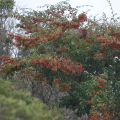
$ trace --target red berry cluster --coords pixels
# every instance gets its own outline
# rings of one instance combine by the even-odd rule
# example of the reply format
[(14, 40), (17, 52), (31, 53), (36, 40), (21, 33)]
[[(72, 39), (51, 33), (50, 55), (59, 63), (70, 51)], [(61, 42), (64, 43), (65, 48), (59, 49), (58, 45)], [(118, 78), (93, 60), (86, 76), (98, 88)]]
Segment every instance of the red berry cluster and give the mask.
[(9, 56), (0, 56), (0, 61), (2, 66), (6, 64), (12, 64), (14, 62), (13, 58), (12, 60)]
[(119, 39), (115, 39), (112, 37), (113, 38), (109, 39), (108, 38), (103, 36), (99, 36), (98, 38), (97, 36), (97, 41), (101, 43), (101, 45), (103, 48), (110, 47), (114, 50), (120, 50), (120, 41), (119, 43), (120, 40)]
[(39, 65), (46, 68), (50, 69), (54, 72), (57, 72), (59, 70), (67, 74), (78, 74), (84, 72), (84, 68), (83, 68), (82, 64), (81, 64), (77, 62), (72, 62), (70, 59), (66, 58), (62, 59), (64, 58), (61, 59), (57, 58), (54, 58), (50, 59), (39, 59), (33, 60), (31, 61), (32, 65)]
[(97, 80), (99, 83), (99, 85), (95, 86), (100, 89), (105, 88), (106, 84), (106, 80), (100, 78)]
[[(24, 46), (22, 47), (29, 48), (34, 47), (38, 45), (43, 43), (47, 43), (47, 42), (56, 40), (63, 35), (66, 30), (69, 29), (78, 29), (80, 25), (80, 23), (82, 23), (86, 21), (87, 21), (87, 17), (86, 14), (82, 13), (83, 14), (80, 14), (76, 20), (76, 21), (73, 20), (65, 22), (62, 22), (58, 20), (58, 21), (55, 19), (46, 18), (40, 17), (41, 18), (37, 17), (31, 17), (29, 21), (30, 22), (32, 23), (30, 25), (27, 21), (23, 20), (22, 21), (20, 25), (18, 26), (21, 28), (25, 30), (26, 31), (25, 34), (29, 34), (27, 36), (23, 35), (25, 36), (19, 35), (13, 35), (12, 33), (8, 33), (9, 36), (15, 39), (15, 41), (13, 42), (15, 46), (19, 47), (20, 46)], [(41, 26), (40, 28), (40, 25), (44, 24), (48, 25), (51, 29), (50, 31)], [(28, 36), (31, 34), (36, 32), (37, 34), (37, 36), (31, 37)], [(19, 18), (21, 17), (22, 20), (22, 17), (23, 16), (19, 16)]]
[(87, 17), (85, 13), (83, 13), (78, 16), (78, 20), (79, 22), (83, 22), (87, 21)]

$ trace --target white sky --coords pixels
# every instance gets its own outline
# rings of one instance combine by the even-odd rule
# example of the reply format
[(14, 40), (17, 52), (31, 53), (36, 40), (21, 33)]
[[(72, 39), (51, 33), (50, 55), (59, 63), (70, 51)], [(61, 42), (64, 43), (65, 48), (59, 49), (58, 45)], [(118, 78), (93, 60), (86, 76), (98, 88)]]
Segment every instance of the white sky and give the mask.
[[(69, 0), (71, 5), (74, 7), (77, 6), (87, 5), (91, 5), (94, 7), (85, 7), (82, 9), (81, 7), (81, 11), (86, 11), (90, 9), (91, 10), (87, 13), (90, 15), (95, 16), (97, 15), (102, 16), (103, 11), (105, 14), (106, 12), (106, 15), (110, 17), (111, 15), (111, 11), (109, 6), (107, 0)], [(19, 7), (24, 8), (29, 8), (34, 9), (45, 4), (55, 4), (61, 1), (64, 1), (62, 0), (14, 0), (16, 1), (16, 5)], [(115, 14), (116, 12), (118, 17), (119, 15), (120, 17), (120, 0), (111, 0), (112, 6)]]

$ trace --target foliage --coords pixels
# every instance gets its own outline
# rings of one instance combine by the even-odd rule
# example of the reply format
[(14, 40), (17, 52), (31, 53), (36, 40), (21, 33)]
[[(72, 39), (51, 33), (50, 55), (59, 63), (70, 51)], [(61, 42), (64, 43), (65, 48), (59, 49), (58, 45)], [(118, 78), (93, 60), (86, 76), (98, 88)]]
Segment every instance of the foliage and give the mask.
[(42, 102), (37, 99), (32, 97), (28, 92), (20, 90), (16, 90), (15, 86), (13, 86), (13, 83), (8, 80), (0, 80), (0, 112), (0, 119), (9, 120), (18, 120), (16, 119), (25, 120), (41, 120), (39, 119), (46, 120), (62, 120), (63, 118), (62, 114), (56, 109), (49, 110)]
[[(97, 119), (97, 120), (102, 119), (111, 120), (120, 113), (120, 106), (119, 102), (120, 98), (119, 94), (120, 88), (120, 71), (119, 73), (120, 65), (120, 29), (115, 23), (112, 25), (108, 23), (107, 26), (105, 23), (101, 24), (100, 23), (90, 19), (88, 19), (86, 13), (77, 14), (77, 9), (72, 7), (66, 2), (61, 2), (54, 6), (47, 6), (47, 9), (43, 11), (37, 11), (27, 12), (23, 14), (16, 14), (16, 18), (21, 22), (17, 25), (17, 29), (21, 31), (21, 33), (10, 33), (8, 34), (11, 39), (12, 43), (18, 48), (21, 53), (21, 55), (16, 58), (12, 58), (7, 56), (0, 56), (1, 63), (1, 76), (8, 77), (14, 76), (18, 72), (23, 78), (27, 78), (31, 85), (33, 95), (38, 93), (40, 85), (46, 86), (49, 85), (53, 88), (57, 89), (62, 95), (59, 101), (58, 100), (60, 106), (65, 106), (72, 109), (79, 115), (85, 114), (86, 113), (90, 116), (90, 120)], [(42, 89), (42, 93), (44, 94), (45, 89)]]
[(7, 36), (6, 22), (8, 18), (12, 16), (12, 12), (14, 5), (14, 0), (0, 0), (0, 55), (9, 55), (10, 53), (10, 52), (12, 45), (11, 46), (12, 43), (8, 37)]

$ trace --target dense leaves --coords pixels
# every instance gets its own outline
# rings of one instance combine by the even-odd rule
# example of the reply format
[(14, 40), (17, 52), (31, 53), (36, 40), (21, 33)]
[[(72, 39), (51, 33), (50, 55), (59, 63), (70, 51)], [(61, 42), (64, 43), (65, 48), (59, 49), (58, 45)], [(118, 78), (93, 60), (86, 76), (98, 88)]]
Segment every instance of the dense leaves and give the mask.
[(39, 119), (46, 120), (62, 120), (63, 118), (62, 114), (59, 112), (58, 111), (56, 108), (52, 110), (52, 111), (47, 108), (44, 104), (37, 99), (32, 97), (28, 92), (18, 90), (18, 92), (16, 89), (14, 85), (10, 81), (6, 80), (2, 80), (0, 79), (0, 111), (0, 119), (3, 120), (14, 120), (18, 119), (23, 120), (29, 119), (30, 120), (41, 120)]
[[(6, 77), (13, 77), (17, 74), (27, 81), (28, 85), (30, 84), (32, 90), (32, 94), (36, 96), (41, 98), (39, 93), (41, 92), (43, 97), (47, 86), (49, 86), (47, 90), (53, 92), (60, 91), (52, 98), (58, 98), (52, 102), (58, 103), (60, 107), (65, 106), (75, 111), (77, 115), (81, 116), (81, 115), (86, 113), (90, 116), (90, 120), (97, 120), (101, 119), (106, 120), (111, 120), (118, 116), (120, 112), (119, 106), (120, 106), (119, 102), (120, 98), (119, 94), (120, 88), (120, 44), (119, 39), (120, 33), (120, 29), (113, 24), (113, 27), (109, 23), (103, 26), (103, 25), (93, 20), (88, 19), (86, 13), (81, 13), (77, 16), (77, 9), (72, 7), (66, 2), (62, 2), (58, 4), (53, 6), (47, 6), (47, 9), (44, 11), (34, 11), (21, 14), (18, 13), (15, 17), (20, 22), (17, 26), (17, 29), (22, 32), (14, 33), (8, 33), (9, 38), (11, 38), (12, 43), (18, 50), (21, 55), (19, 55), (15, 58), (5, 56), (1, 56), (0, 59), (1, 65), (0, 70), (1, 76)], [(42, 93), (40, 90), (43, 86)], [(47, 103), (43, 98), (41, 99)]]

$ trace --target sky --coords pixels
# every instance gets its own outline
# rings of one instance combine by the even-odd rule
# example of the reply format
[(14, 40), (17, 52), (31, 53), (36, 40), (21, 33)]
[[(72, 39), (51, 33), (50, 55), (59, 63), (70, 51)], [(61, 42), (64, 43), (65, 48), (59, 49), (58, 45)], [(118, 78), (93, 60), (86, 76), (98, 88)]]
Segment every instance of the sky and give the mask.
[[(88, 14), (88, 15), (95, 16), (102, 16), (103, 11), (108, 17), (111, 17), (112, 16), (111, 13), (110, 7), (107, 1), (108, 0), (68, 0), (71, 2), (69, 2), (73, 7), (78, 6), (89, 5), (91, 5), (87, 7), (83, 7), (79, 10), (84, 11), (89, 11)], [(55, 4), (61, 1), (64, 1), (62, 0), (15, 0), (16, 4), (17, 7), (22, 8), (26, 8), (37, 9), (39, 7), (44, 5), (45, 4)], [(109, 0), (111, 1), (114, 12), (114, 13), (118, 14), (115, 16), (120, 16), (120, 0)], [(94, 7), (89, 7), (92, 6)]]

